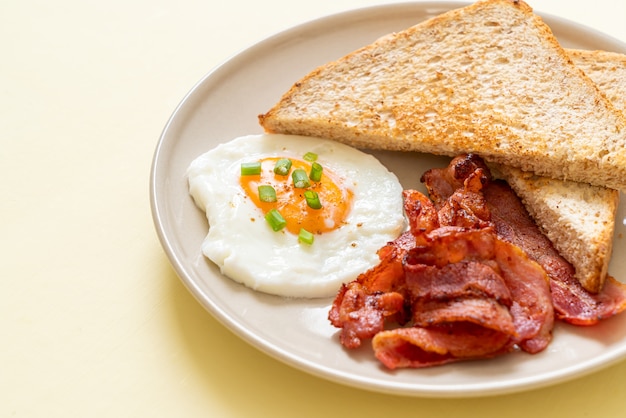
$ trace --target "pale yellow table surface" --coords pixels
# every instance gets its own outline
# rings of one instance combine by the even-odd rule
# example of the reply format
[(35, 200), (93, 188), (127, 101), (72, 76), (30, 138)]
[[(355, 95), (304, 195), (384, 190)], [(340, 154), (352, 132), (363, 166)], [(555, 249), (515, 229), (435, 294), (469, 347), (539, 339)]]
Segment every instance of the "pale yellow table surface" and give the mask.
[[(149, 172), (155, 146), (167, 119), (188, 90), (213, 67), (264, 37), (312, 19), (357, 7), (388, 3), (382, 0), (284, 1), (214, 1), (166, 0), (136, 1), (5, 0), (0, 6), (0, 242), (2, 285), (0, 292), (0, 417), (358, 417), (407, 416), (523, 417), (536, 416), (609, 417), (626, 416), (626, 361), (572, 381), (523, 393), (471, 399), (419, 399), (372, 393), (332, 383), (284, 365), (245, 343), (218, 322), (198, 304), (173, 272), (154, 232), (149, 203)], [(590, 26), (626, 42), (626, 4), (612, 0), (585, 1), (552, 0), (530, 2), (536, 9)]]

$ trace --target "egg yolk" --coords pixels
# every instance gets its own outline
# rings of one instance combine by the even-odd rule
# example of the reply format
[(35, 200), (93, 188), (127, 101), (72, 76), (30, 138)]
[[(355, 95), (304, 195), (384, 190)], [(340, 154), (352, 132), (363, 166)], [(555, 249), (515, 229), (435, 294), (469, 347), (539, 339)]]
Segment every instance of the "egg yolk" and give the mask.
[[(303, 169), (309, 175), (311, 168), (311, 163), (291, 158), (292, 166), (287, 176), (274, 173), (274, 167), (279, 158), (266, 158), (261, 161), (261, 174), (240, 176), (240, 183), (247, 196), (265, 213), (276, 208), (286, 221), (286, 229), (297, 236), (301, 228), (315, 234), (321, 234), (339, 228), (344, 222), (348, 214), (353, 193), (342, 185), (341, 179), (324, 167), (320, 181), (310, 180), (310, 186), (306, 188), (298, 188), (294, 186), (291, 173), (296, 169)], [(265, 202), (260, 199), (258, 189), (259, 185), (270, 185), (275, 189), (277, 198), (275, 202)], [(318, 194), (322, 207), (318, 209), (310, 208), (304, 195), (306, 190), (313, 190)]]

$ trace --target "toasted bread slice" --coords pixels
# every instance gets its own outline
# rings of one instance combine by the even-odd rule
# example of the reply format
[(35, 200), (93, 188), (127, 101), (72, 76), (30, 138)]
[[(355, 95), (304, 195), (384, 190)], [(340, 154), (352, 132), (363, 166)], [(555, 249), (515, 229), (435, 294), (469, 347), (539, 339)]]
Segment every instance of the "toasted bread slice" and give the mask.
[(610, 100), (616, 109), (626, 115), (626, 55), (620, 53), (598, 50), (588, 50), (566, 49), (566, 52), (570, 57), (576, 66), (583, 70), (592, 80), (606, 97)]
[(297, 134), (329, 138), (361, 148), (416, 151), (452, 156), (469, 152), (477, 153), (487, 160), (517, 167), (543, 175), (626, 190), (626, 121), (584, 73), (573, 64), (548, 27), (524, 1), (484, 0), (440, 15), (400, 32), (388, 35), (338, 60), (319, 67), (293, 85), (273, 108), (258, 118), (267, 132)]
[[(619, 195), (617, 190), (570, 181), (565, 181), (542, 177), (507, 166), (498, 165), (493, 167), (494, 174), (506, 180), (523, 202), (531, 215), (562, 256), (572, 264), (576, 271), (576, 277), (584, 288), (595, 293), (602, 289), (607, 274), (611, 254)], [(611, 52), (601, 51), (567, 50), (574, 63), (586, 73), (612, 102), (619, 111), (626, 112), (626, 55)]]

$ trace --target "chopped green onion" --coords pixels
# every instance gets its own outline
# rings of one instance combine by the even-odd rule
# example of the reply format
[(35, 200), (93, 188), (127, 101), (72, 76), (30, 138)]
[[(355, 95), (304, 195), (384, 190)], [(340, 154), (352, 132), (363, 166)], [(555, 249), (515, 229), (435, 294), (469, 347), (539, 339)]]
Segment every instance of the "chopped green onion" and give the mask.
[(316, 191), (310, 190), (306, 190), (304, 193), (305, 199), (307, 203), (307, 205), (313, 209), (319, 209), (323, 208), (318, 195)]
[(316, 153), (310, 152), (308, 152), (304, 154), (303, 159), (309, 162), (313, 162), (317, 160), (318, 156)]
[(292, 164), (291, 160), (286, 158), (282, 158), (277, 161), (273, 170), (275, 174), (286, 176), (289, 172), (291, 168)]
[(259, 185), (258, 188), (259, 199), (263, 202), (275, 202), (277, 201), (277, 197), (275, 189), (270, 185)]
[(286, 226), (286, 221), (280, 213), (276, 209), (272, 209), (266, 213), (265, 218), (266, 220), (274, 231), (278, 231), (282, 229)]
[(311, 180), (315, 181), (317, 182), (321, 180), (322, 172), (323, 172), (323, 168), (320, 163), (314, 162), (313, 161), (311, 168), (309, 176)]
[(310, 232), (304, 229), (300, 229), (298, 237), (299, 242), (300, 242), (311, 245), (314, 241), (314, 235)]
[(261, 163), (260, 161), (257, 161), (253, 162), (245, 162), (241, 163), (241, 175), (244, 176), (253, 175), (257, 175), (261, 173)]
[(292, 173), (292, 177), (294, 185), (297, 188), (306, 188), (310, 186), (310, 182), (307, 175), (305, 170), (301, 169), (295, 169)]

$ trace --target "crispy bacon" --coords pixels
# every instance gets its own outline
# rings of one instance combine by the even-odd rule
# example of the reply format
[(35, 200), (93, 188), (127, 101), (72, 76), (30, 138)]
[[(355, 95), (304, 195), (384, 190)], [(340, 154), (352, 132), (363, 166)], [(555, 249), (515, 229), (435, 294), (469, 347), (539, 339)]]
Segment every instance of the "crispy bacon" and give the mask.
[(403, 259), (407, 251), (414, 243), (414, 236), (408, 232), (378, 250), (379, 264), (361, 275), (354, 281), (343, 285), (336, 296), (328, 317), (332, 325), (342, 329), (340, 336), (340, 343), (348, 348), (355, 348), (360, 346), (363, 339), (369, 339), (384, 329), (385, 321), (404, 324), (407, 320), (408, 313), (405, 308), (405, 300), (403, 294), (405, 286), (404, 277)]
[[(576, 325), (593, 325), (601, 320), (626, 310), (626, 286), (609, 276), (602, 291), (596, 295), (586, 291), (574, 277), (575, 271), (572, 265), (560, 255), (551, 242), (539, 229), (528, 213), (518, 197), (504, 181), (493, 180), (484, 161), (475, 154), (457, 156), (446, 168), (429, 170), (421, 177), (436, 205), (443, 205), (454, 195), (455, 191), (463, 187), (463, 182), (472, 176), (475, 171), (480, 170), (488, 180), (482, 193), (486, 202), (487, 211), (499, 237), (522, 248), (530, 258), (538, 262), (546, 271), (550, 279), (550, 285), (555, 313), (558, 319)], [(482, 214), (483, 219), (489, 219)]]
[[(487, 182), (488, 173), (476, 169), (463, 182), (463, 187), (456, 190), (436, 207), (430, 199), (415, 190), (404, 191), (405, 209), (411, 230), (379, 250), (380, 263), (340, 290), (329, 313), (330, 323), (341, 329), (340, 341), (346, 348), (355, 348), (371, 338), (376, 357), (389, 368), (404, 367), (424, 367), (462, 360), (493, 357), (510, 351), (518, 347), (533, 354), (544, 349), (550, 341), (553, 322), (553, 312), (547, 277), (543, 269), (515, 246), (500, 239), (489, 219), (489, 212), (481, 190)], [(395, 323), (396, 329), (387, 329)]]
[[(484, 296), (494, 299), (507, 307), (511, 307), (511, 293), (502, 277), (496, 272), (492, 266), (472, 260), (446, 264), (439, 267), (420, 260), (420, 254), (414, 254), (410, 251), (405, 264), (406, 283), (413, 296), (422, 300), (436, 302), (466, 297), (473, 297), (480, 298)], [(466, 280), (471, 276), (474, 280)]]
[(503, 333), (468, 323), (455, 323), (454, 326), (440, 326), (428, 328), (417, 327), (403, 328), (381, 332), (375, 335), (372, 342), (376, 358), (387, 367), (391, 369), (410, 367), (417, 368), (441, 365), (462, 360), (491, 358), (510, 351), (509, 336)]
[(334, 326), (342, 328), (340, 339), (341, 344), (347, 348), (358, 348), (363, 340), (372, 338), (384, 329), (385, 319), (403, 311), (404, 305), (404, 299), (401, 294), (394, 292), (371, 292), (363, 285), (355, 281), (343, 286), (337, 296), (329, 314), (329, 319)]
[(573, 325), (584, 326), (590, 326), (595, 324), (604, 319), (609, 318), (626, 310), (626, 285), (616, 280), (615, 278), (608, 276), (602, 289), (598, 294), (593, 294), (585, 290), (574, 277), (570, 277), (566, 280), (551, 280), (551, 290), (555, 304), (555, 308), (558, 318)]
[(375, 356), (388, 368), (433, 366), (463, 360), (495, 357), (518, 348), (532, 354), (544, 350), (550, 342), (555, 318), (577, 325), (590, 325), (626, 309), (626, 286), (610, 277), (601, 293), (591, 294), (583, 289), (574, 277), (574, 269), (556, 250), (531, 219), (520, 201), (505, 182), (494, 180), (483, 160), (473, 154), (454, 158), (448, 168), (428, 170), (422, 177), (431, 198), (415, 190), (405, 190), (403, 197), (410, 230), (379, 250), (380, 263), (340, 289), (329, 313), (330, 322), (340, 329), (340, 343), (354, 349), (371, 338)]
[[(444, 286), (442, 291), (448, 293), (450, 300), (458, 296), (447, 287), (452, 270), (463, 270), (467, 273), (458, 278), (465, 281), (464, 286), (470, 289), (482, 289), (480, 297), (493, 299), (510, 309), (517, 336), (511, 340), (526, 351), (535, 353), (544, 349), (550, 341), (554, 315), (548, 281), (545, 271), (519, 248), (498, 238), (492, 228), (457, 230), (453, 227), (443, 227), (435, 231), (428, 249), (417, 247), (408, 252), (405, 262), (405, 272), (407, 285), (410, 289), (415, 271), (424, 271), (423, 265), (436, 266), (439, 270), (429, 283), (418, 283), (417, 288), (423, 290), (411, 292), (415, 296), (419, 296), (428, 285)], [(508, 303), (501, 293), (488, 293), (485, 283), (497, 285), (496, 274), (506, 287), (512, 301)], [(473, 270), (468, 272), (468, 261), (478, 262), (483, 266), (479, 269), (473, 264)], [(485, 327), (497, 327), (493, 322)], [(445, 281), (440, 278), (444, 275), (449, 276)], [(474, 322), (469, 317), (464, 320)]]

